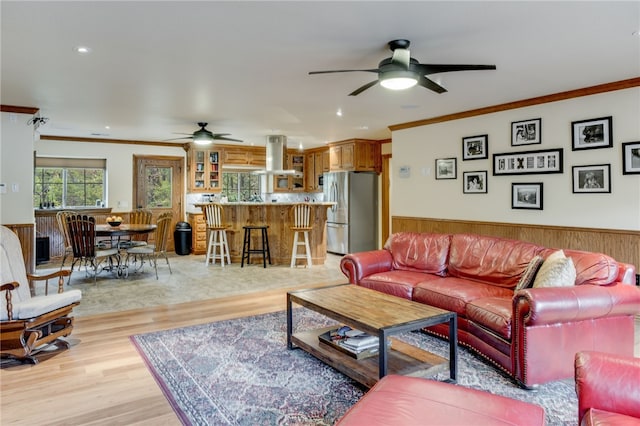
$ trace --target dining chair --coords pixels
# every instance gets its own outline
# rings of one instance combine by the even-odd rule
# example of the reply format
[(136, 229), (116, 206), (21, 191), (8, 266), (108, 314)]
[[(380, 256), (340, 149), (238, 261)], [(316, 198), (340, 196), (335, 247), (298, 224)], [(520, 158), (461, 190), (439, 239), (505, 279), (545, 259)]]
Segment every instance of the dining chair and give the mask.
[(154, 265), (156, 277), (158, 280), (157, 261), (160, 256), (164, 257), (169, 268), (170, 274), (172, 274), (171, 268), (167, 254), (168, 239), (173, 216), (173, 212), (167, 212), (159, 215), (156, 223), (155, 238), (155, 243), (142, 246), (136, 246), (126, 249), (127, 254), (125, 262), (127, 267), (140, 261), (139, 265), (136, 269), (138, 270), (142, 268), (145, 258)]
[[(104, 261), (108, 261), (112, 271), (115, 266), (119, 272), (120, 260), (119, 251), (117, 247), (110, 247), (96, 246), (95, 218), (91, 216), (79, 214), (71, 215), (66, 218), (69, 236), (73, 253), (73, 261), (71, 267), (72, 272), (77, 262), (79, 269), (85, 267), (86, 276), (90, 276), (89, 272), (90, 268), (96, 284), (97, 275), (101, 270), (101, 265)], [(70, 284), (71, 275), (69, 275), (69, 282)], [(114, 266), (114, 258), (117, 264)]]
[[(227, 236), (227, 227), (224, 222), (224, 209), (222, 205), (218, 203), (211, 203), (203, 206), (203, 210), (209, 234), (206, 258), (204, 263), (208, 265), (211, 260), (215, 266), (216, 259), (220, 259), (221, 266), (225, 267), (225, 257), (227, 264), (231, 264)], [(219, 250), (219, 254), (215, 253)]]
[(75, 211), (63, 210), (56, 213), (56, 219), (60, 234), (62, 235), (63, 243), (64, 247), (64, 251), (61, 264), (60, 269), (62, 269), (68, 256), (73, 254), (73, 251), (69, 234), (66, 219), (69, 216), (77, 214)]
[[(145, 209), (138, 209), (133, 211), (129, 215), (129, 224), (152, 224), (152, 211)], [(129, 239), (118, 243), (119, 248), (125, 249), (137, 246), (144, 246), (148, 244), (148, 234), (144, 233), (146, 234), (132, 235)]]
[[(308, 268), (312, 266), (311, 253), (309, 242), (309, 231), (313, 229), (311, 226), (311, 206), (307, 203), (299, 203), (292, 206), (290, 212), (291, 225), (290, 229), (292, 230), (294, 235), (293, 242), (290, 268), (296, 266), (297, 259), (306, 259)], [(303, 246), (305, 250), (305, 254), (298, 254), (298, 246)], [(303, 237), (303, 241), (298, 240), (301, 233)]]

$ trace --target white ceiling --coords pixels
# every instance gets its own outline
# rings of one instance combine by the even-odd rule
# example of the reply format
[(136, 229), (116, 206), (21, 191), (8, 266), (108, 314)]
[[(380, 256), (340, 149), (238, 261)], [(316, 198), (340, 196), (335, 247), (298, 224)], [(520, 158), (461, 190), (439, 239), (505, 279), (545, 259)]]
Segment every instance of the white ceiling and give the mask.
[[(505, 2), (363, 1), (316, 1), (254, 2), (234, 1), (20, 2), (1, 1), (1, 104), (36, 107), (50, 120), (38, 130), (46, 135), (161, 141), (197, 130), (196, 121), (210, 122), (208, 129), (244, 140), (246, 144), (264, 145), (266, 134), (286, 134), (290, 145), (302, 144), (306, 148), (349, 138), (390, 138), (388, 126), (421, 119), (640, 76), (640, 1)], [(441, 95), (419, 87), (396, 93), (376, 86), (353, 98), (346, 95), (376, 77), (370, 73), (351, 73), (308, 76), (311, 70), (376, 68), (379, 61), (391, 55), (386, 42), (399, 38), (410, 39), (412, 57), (423, 63), (495, 64), (498, 70), (445, 73), (430, 76), (449, 90)], [(82, 57), (72, 50), (79, 45), (90, 46), (92, 53)]]

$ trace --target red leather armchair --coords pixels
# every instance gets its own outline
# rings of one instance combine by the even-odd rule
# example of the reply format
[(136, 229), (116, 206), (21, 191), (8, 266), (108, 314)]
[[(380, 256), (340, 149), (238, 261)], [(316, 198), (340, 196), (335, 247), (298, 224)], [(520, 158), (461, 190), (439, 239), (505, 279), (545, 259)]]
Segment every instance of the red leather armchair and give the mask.
[(576, 390), (578, 397), (578, 413), (580, 425), (585, 426), (599, 425), (597, 426), (611, 425), (624, 426), (629, 425), (640, 425), (640, 358), (636, 358), (591, 351), (585, 351), (576, 353), (575, 362), (575, 370)]

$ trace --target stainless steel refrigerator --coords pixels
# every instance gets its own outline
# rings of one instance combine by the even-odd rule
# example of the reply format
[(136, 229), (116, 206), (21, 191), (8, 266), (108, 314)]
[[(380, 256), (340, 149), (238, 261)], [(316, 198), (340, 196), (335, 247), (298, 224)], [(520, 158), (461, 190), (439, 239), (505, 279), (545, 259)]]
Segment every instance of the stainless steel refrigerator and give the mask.
[(378, 177), (375, 173), (355, 172), (332, 172), (324, 174), (323, 179), (324, 200), (337, 203), (329, 208), (327, 216), (327, 251), (336, 254), (343, 254), (376, 249), (378, 240), (377, 233), (378, 191), (377, 187)]

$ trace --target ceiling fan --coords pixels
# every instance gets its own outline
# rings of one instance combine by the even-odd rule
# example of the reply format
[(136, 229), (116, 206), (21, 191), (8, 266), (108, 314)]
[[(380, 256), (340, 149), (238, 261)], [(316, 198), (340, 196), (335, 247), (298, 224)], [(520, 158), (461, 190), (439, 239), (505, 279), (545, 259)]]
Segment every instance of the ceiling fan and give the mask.
[(409, 46), (411, 41), (404, 39), (399, 39), (388, 42), (390, 49), (393, 53), (392, 57), (382, 60), (375, 69), (335, 70), (309, 72), (310, 75), (317, 74), (348, 72), (369, 72), (378, 74), (378, 79), (364, 85), (352, 92), (348, 96), (355, 96), (378, 83), (384, 87), (394, 90), (402, 90), (415, 86), (416, 84), (438, 93), (443, 93), (448, 90), (428, 78), (425, 75), (447, 72), (477, 70), (496, 70), (496, 65), (473, 65), (451, 64), (421, 64), (410, 56)]
[(167, 141), (175, 140), (188, 139), (192, 139), (195, 144), (204, 145), (212, 142), (215, 140), (229, 141), (240, 142), (244, 141), (227, 137), (231, 133), (213, 133), (204, 128), (209, 124), (205, 122), (198, 122), (197, 124), (201, 128), (191, 134), (183, 133), (183, 134), (188, 136), (178, 138), (168, 139)]

